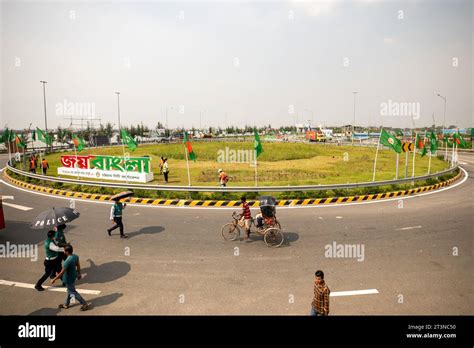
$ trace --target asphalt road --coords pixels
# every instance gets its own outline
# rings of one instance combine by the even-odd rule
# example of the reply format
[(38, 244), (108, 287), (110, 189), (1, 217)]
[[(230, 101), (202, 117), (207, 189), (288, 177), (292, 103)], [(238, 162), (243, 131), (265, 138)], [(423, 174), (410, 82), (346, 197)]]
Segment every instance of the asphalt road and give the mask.
[[(85, 277), (77, 283), (78, 289), (96, 290), (101, 293), (84, 295), (93, 305), (88, 315), (103, 314), (265, 314), (308, 315), (313, 293), (313, 280), (315, 269), (325, 270), (326, 280), (332, 292), (377, 289), (377, 294), (331, 297), (330, 315), (412, 314), (474, 314), (472, 245), (474, 154), (461, 154), (459, 159), (469, 176), (463, 184), (442, 191), (406, 199), (355, 205), (280, 209), (277, 213), (286, 235), (285, 245), (277, 249), (267, 248), (261, 237), (254, 236), (252, 242), (225, 242), (220, 235), (220, 226), (230, 220), (231, 210), (142, 207), (129, 206), (125, 211), (124, 222), (129, 239), (120, 239), (118, 234), (108, 237), (110, 204), (76, 201), (76, 206), (82, 217), (69, 225), (66, 235), (80, 258)], [(43, 272), (43, 266), (45, 233), (29, 229), (28, 224), (42, 210), (51, 206), (69, 206), (68, 200), (21, 191), (0, 182), (1, 194), (15, 198), (7, 203), (33, 208), (27, 211), (10, 206), (3, 206), (8, 228), (0, 231), (0, 244), (39, 244), (39, 258), (36, 262), (23, 258), (0, 258), (0, 280), (34, 284)], [(65, 293), (49, 291), (39, 292), (33, 289), (0, 285), (0, 314), (40, 314), (81, 315), (78, 306), (60, 311), (55, 308), (65, 299)], [(353, 258), (333, 258), (325, 256), (325, 245), (352, 244), (365, 247), (363, 262)], [(0, 160), (3, 168), (4, 155)]]

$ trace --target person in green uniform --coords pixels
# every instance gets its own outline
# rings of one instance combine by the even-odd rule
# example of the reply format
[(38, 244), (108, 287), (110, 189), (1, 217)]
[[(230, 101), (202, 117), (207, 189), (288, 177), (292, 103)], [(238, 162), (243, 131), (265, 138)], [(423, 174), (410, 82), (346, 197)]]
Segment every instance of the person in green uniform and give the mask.
[(44, 262), (45, 271), (43, 275), (37, 282), (34, 288), (39, 291), (43, 291), (45, 289), (41, 286), (48, 277), (53, 278), (56, 274), (58, 270), (58, 261), (60, 261), (58, 255), (59, 252), (64, 252), (64, 248), (60, 247), (55, 243), (54, 239), (55, 231), (50, 230), (47, 234), (47, 238), (44, 243), (46, 256)]
[(75, 281), (81, 279), (81, 270), (78, 255), (73, 254), (73, 248), (71, 245), (67, 245), (64, 249), (64, 251), (67, 256), (62, 268), (61, 272), (52, 280), (52, 285), (57, 279), (62, 278), (63, 283), (65, 283), (67, 288), (67, 296), (64, 304), (60, 304), (58, 308), (66, 309), (69, 308), (70, 302), (73, 297), (81, 304), (81, 312), (89, 309), (90, 304), (85, 301), (82, 297), (77, 291), (75, 287)]
[(111, 231), (116, 230), (114, 229), (120, 228), (120, 237), (123, 238), (128, 238), (128, 236), (124, 234), (124, 228), (122, 220), (123, 211), (126, 207), (126, 203), (122, 204), (119, 200), (115, 200), (115, 202), (111, 209), (110, 216), (110, 220), (116, 223), (115, 224), (115, 225), (107, 230), (108, 235), (111, 236)]
[[(54, 236), (54, 240), (56, 244), (60, 247), (64, 247), (68, 245), (66, 238), (64, 234), (64, 230), (67, 228), (66, 224), (62, 224), (60, 225), (55, 227), (54, 230), (56, 231)], [(57, 273), (61, 272), (62, 267), (62, 263), (67, 257), (65, 253), (63, 252), (58, 252)], [(65, 286), (64, 282), (62, 286)]]

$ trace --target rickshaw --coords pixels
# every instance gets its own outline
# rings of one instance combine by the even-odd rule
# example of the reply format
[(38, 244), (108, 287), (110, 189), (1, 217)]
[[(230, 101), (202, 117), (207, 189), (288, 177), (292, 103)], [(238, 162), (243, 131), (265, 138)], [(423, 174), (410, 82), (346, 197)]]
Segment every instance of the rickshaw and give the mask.
[[(262, 196), (259, 198), (260, 212), (256, 217), (251, 219), (250, 233), (263, 236), (264, 241), (268, 247), (277, 247), (281, 246), (284, 240), (284, 235), (281, 229), (281, 226), (276, 217), (276, 199), (271, 196)], [(222, 235), (225, 241), (235, 241), (240, 237), (241, 231), (244, 227), (244, 221), (242, 218), (242, 213), (238, 211), (234, 211), (232, 214), (233, 221), (222, 226)]]

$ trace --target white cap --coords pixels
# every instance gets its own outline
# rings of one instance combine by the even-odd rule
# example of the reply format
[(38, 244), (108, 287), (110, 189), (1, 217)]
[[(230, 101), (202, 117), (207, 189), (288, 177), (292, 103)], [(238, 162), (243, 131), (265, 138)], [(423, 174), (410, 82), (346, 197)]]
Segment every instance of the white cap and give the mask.
[(223, 171), (224, 170), (220, 169), (218, 171), (219, 173)]

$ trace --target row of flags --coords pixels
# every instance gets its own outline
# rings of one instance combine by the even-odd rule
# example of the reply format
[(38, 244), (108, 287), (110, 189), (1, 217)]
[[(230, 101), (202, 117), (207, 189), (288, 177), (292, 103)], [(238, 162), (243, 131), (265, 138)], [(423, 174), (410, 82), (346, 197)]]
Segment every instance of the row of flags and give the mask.
[[(451, 148), (455, 145), (461, 148), (466, 148), (467, 144), (463, 138), (460, 134), (458, 129), (458, 132), (453, 134), (453, 142), (449, 141), (449, 137), (450, 136), (446, 135), (442, 138), (442, 134), (438, 134), (438, 138), (434, 132), (428, 132), (423, 136), (416, 132), (415, 141), (415, 145), (416, 149), (421, 150), (421, 158), (427, 154), (428, 150), (426, 145), (426, 141), (429, 140), (430, 150), (431, 154), (435, 154), (438, 148), (438, 140), (442, 140), (446, 145), (446, 146)], [(398, 134), (396, 130), (396, 135), (391, 134), (384, 129), (382, 129), (380, 135), (380, 143), (390, 148), (395, 152), (400, 154), (402, 151), (402, 144), (401, 140), (397, 138)], [(397, 131), (400, 133), (402, 131)]]
[[(7, 128), (5, 128), (3, 133), (0, 137), (0, 143), (7, 143), (15, 141), (16, 146), (22, 148), (26, 148), (28, 141), (27, 137), (24, 132), (19, 135), (12, 131)], [(49, 146), (51, 146), (53, 142), (53, 137), (44, 131), (39, 128), (35, 128), (37, 129), (32, 131), (31, 136), (32, 141), (40, 141)], [(77, 134), (72, 133), (71, 136), (73, 143), (80, 152), (86, 145), (84, 139), (79, 137)]]

